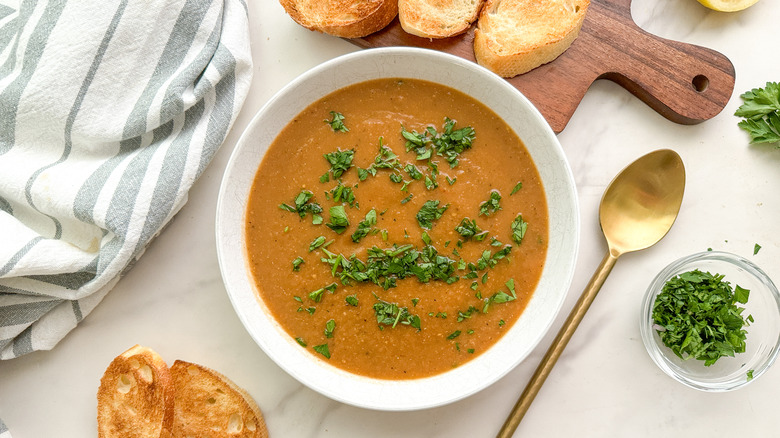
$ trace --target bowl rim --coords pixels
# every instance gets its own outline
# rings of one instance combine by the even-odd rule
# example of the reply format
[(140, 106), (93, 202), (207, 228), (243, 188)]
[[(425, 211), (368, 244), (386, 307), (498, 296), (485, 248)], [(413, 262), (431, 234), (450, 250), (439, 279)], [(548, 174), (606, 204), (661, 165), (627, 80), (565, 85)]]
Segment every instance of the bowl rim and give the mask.
[[(509, 372), (528, 356), (549, 330), (562, 306), (573, 278), (579, 246), (580, 227), (578, 198), (572, 172), (561, 146), (549, 125), (532, 103), (509, 83), (481, 66), (451, 54), (420, 48), (395, 47), (364, 50), (340, 56), (310, 69), (279, 90), (255, 115), (239, 139), (227, 164), (218, 194), (216, 216), (217, 257), (228, 296), (240, 320), (253, 339), (276, 364), (304, 385), (335, 400), (355, 406), (377, 410), (402, 411), (422, 409), (449, 404), (482, 390)], [(352, 374), (328, 364), (301, 348), (282, 330), (285, 338), (263, 335), (264, 330), (280, 329), (274, 319), (260, 310), (263, 301), (250, 290), (256, 305), (246, 308), (250, 300), (242, 245), (235, 245), (236, 240), (243, 243), (243, 230), (231, 229), (236, 219), (230, 211), (241, 206), (241, 195), (231, 192), (237, 184), (246, 184), (246, 175), (240, 175), (240, 166), (250, 166), (243, 158), (253, 146), (252, 138), (259, 130), (272, 129), (260, 126), (262, 118), (281, 109), (284, 98), (293, 93), (316, 94), (310, 89), (328, 88), (318, 98), (347, 85), (381, 77), (402, 77), (423, 79), (447, 85), (475, 98), (487, 89), (500, 94), (501, 107), (485, 104), (508, 123), (523, 141), (536, 164), (545, 187), (549, 213), (555, 199), (563, 213), (549, 224), (548, 253), (542, 278), (519, 320), (488, 350), (458, 368), (427, 378), (408, 380), (383, 380)], [(536, 322), (534, 335), (521, 338), (516, 333), (525, 327), (520, 322), (543, 318), (542, 322)], [(520, 342), (519, 349), (508, 349), (500, 356), (497, 346), (506, 344), (510, 340)], [(539, 157), (551, 168), (543, 171), (556, 174), (555, 181), (545, 180)], [(467, 90), (450, 84), (449, 79), (458, 82), (456, 70), (465, 71), (460, 82)], [(295, 106), (300, 109), (284, 109), (294, 116), (316, 99)], [(531, 307), (543, 309), (543, 316), (526, 317)], [(421, 60), (432, 62), (436, 68), (412, 62)], [(540, 286), (554, 285), (542, 295)], [(465, 379), (470, 374), (481, 374), (479, 379)], [(344, 79), (351, 74), (371, 77)], [(560, 272), (550, 273), (558, 265)], [(249, 178), (253, 180), (256, 165)], [(240, 214), (243, 223), (244, 212), (242, 208)]]
[[(780, 332), (770, 353), (758, 368), (753, 369), (752, 378), (709, 383), (690, 378), (674, 371), (670, 365), (666, 352), (662, 351), (666, 347), (658, 343), (655, 338), (655, 331), (651, 322), (653, 304), (663, 285), (675, 272), (680, 272), (684, 266), (700, 261), (711, 261), (727, 263), (741, 269), (764, 285), (776, 304), (778, 313), (780, 313), (780, 292), (767, 273), (753, 262), (742, 256), (726, 251), (707, 250), (681, 257), (666, 265), (651, 281), (643, 297), (640, 309), (640, 332), (646, 351), (653, 361), (665, 374), (688, 387), (705, 392), (725, 392), (741, 388), (754, 382), (770, 368), (780, 352)], [(734, 283), (726, 277), (725, 280)]]

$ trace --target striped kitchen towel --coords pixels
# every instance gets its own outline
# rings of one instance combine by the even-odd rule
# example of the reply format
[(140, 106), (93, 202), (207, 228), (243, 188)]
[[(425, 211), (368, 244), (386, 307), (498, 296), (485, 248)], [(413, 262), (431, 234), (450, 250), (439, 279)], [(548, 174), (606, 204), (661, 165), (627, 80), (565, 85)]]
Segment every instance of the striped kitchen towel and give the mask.
[(0, 0), (0, 359), (10, 359), (33, 351), (51, 349), (99, 303), (152, 239), (186, 202), (188, 190), (207, 166), (225, 138), (248, 93), (252, 72), (246, 0), (11, 0)]

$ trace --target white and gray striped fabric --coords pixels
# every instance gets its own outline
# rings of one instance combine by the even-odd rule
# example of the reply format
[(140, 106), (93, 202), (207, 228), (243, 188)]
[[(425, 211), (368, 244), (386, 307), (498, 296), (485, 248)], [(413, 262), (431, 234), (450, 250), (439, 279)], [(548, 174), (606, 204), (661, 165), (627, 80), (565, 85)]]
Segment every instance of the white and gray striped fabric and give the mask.
[[(51, 349), (99, 303), (152, 239), (186, 202), (189, 189), (206, 167), (225, 138), (247, 94), (252, 74), (246, 0), (0, 0), (0, 359), (10, 359), (33, 351)], [(0, 438), (7, 431), (0, 421)]]

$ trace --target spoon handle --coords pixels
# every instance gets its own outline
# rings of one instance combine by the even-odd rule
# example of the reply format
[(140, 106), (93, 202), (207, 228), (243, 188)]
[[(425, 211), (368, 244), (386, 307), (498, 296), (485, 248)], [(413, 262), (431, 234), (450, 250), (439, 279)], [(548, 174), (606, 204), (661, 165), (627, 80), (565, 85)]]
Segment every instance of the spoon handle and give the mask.
[(608, 252), (594, 273), (590, 281), (564, 323), (526, 387), (498, 434), (496, 438), (510, 438), (514, 433), (520, 422), (537, 394), (580, 323), (613, 267), (620, 254), (613, 254)]

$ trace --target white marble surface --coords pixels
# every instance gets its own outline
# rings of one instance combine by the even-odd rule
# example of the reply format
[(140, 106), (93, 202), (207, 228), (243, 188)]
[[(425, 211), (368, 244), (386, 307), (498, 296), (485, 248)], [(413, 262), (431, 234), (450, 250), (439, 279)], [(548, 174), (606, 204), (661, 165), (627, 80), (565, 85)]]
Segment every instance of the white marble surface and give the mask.
[[(639, 26), (656, 35), (713, 48), (731, 58), (737, 73), (735, 92), (722, 114), (697, 126), (680, 126), (666, 120), (618, 86), (605, 80), (594, 84), (559, 139), (571, 163), (581, 203), (582, 227), (580, 254), (572, 287), (563, 309), (546, 338), (526, 361), (492, 386), (460, 402), (426, 411), (397, 413), (369, 411), (334, 402), (300, 385), (266, 357), (241, 326), (222, 285), (216, 257), (214, 230), (215, 207), (220, 178), (234, 145), (255, 112), (282, 86), (310, 67), (356, 48), (345, 41), (304, 30), (288, 18), (275, 0), (249, 2), (255, 74), (250, 94), (231, 134), (211, 165), (192, 190), (188, 204), (130, 272), (84, 322), (52, 350), (0, 363), (0, 416), (16, 438), (95, 436), (96, 391), (103, 371), (113, 357), (136, 342), (154, 348), (170, 362), (178, 358), (198, 362), (223, 372), (252, 394), (264, 412), (272, 437), (493, 437), (605, 251), (597, 220), (597, 204), (606, 185), (621, 168), (647, 151), (670, 147), (681, 154), (687, 168), (688, 184), (680, 216), (668, 236), (654, 248), (621, 258), (518, 430), (516, 436), (547, 437), (642, 437), (777, 436), (780, 422), (775, 408), (780, 372), (777, 364), (753, 384), (732, 393), (704, 393), (685, 387), (663, 374), (648, 358), (639, 335), (638, 318), (641, 295), (656, 272), (676, 258), (711, 247), (747, 256), (780, 282), (780, 151), (772, 146), (750, 146), (732, 114), (740, 104), (739, 93), (780, 79), (777, 39), (780, 9), (774, 0), (763, 0), (745, 12), (730, 14), (710, 12), (693, 0), (634, 0), (633, 15)], [(762, 245), (760, 253), (753, 255), (754, 243)]]

